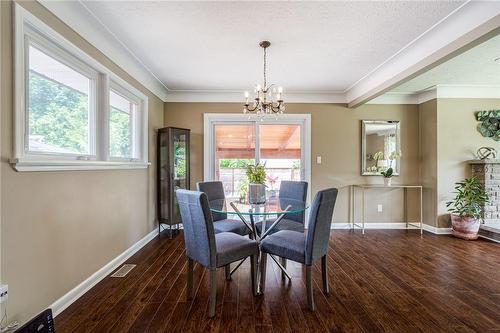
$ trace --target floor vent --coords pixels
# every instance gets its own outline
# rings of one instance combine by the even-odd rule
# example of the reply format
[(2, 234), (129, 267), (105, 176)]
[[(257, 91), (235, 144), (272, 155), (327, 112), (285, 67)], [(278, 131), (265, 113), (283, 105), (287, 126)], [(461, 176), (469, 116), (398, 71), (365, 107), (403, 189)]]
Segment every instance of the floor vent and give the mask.
[(115, 272), (115, 273), (110, 276), (112, 277), (116, 277), (121, 278), (126, 276), (132, 269), (136, 267), (136, 265), (134, 264), (125, 264), (120, 268)]

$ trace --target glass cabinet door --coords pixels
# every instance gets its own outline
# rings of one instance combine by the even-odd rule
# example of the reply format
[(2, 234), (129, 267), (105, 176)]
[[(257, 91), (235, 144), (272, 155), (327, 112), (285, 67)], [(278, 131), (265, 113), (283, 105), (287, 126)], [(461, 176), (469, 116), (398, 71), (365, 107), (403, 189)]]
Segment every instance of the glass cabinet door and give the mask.
[(178, 189), (189, 189), (189, 147), (188, 131), (177, 129), (172, 129), (171, 137), (172, 149), (172, 172), (171, 176), (172, 180), (172, 193), (173, 223), (180, 223), (181, 219), (178, 204), (176, 199), (175, 192)]

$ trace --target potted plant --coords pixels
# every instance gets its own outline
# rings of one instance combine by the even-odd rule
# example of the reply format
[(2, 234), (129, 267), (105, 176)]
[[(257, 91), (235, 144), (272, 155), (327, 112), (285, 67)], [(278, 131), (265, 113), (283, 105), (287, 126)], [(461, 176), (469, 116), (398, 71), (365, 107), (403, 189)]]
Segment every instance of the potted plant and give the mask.
[(258, 164), (256, 165), (248, 165), (247, 168), (246, 174), (248, 178), (249, 184), (249, 202), (252, 204), (260, 204), (265, 203), (266, 199), (266, 189), (265, 185), (266, 177), (265, 165)]
[[(381, 171), (381, 175), (384, 177), (384, 185), (389, 186), (391, 186), (392, 180), (393, 174), (394, 176), (394, 171), (392, 167), (393, 161), (400, 157), (401, 157), (401, 152), (393, 151), (389, 156), (389, 167)], [(380, 151), (379, 153), (381, 153), (383, 157), (383, 155)]]
[(481, 219), (483, 221), (483, 206), (489, 201), (489, 197), (481, 183), (476, 178), (472, 177), (455, 184), (455, 198), (451, 201), (447, 202), (446, 205), (449, 209), (452, 225), (452, 234), (457, 237), (469, 240), (474, 240), (478, 238), (478, 233)]

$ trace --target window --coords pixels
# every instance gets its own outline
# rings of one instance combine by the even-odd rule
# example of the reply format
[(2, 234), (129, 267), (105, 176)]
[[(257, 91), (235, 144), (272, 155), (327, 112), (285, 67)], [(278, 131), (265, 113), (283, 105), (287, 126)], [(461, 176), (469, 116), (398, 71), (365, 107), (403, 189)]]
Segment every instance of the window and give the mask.
[(27, 122), (28, 142), (28, 152), (40, 153), (94, 155), (95, 150), (90, 139), (92, 135), (90, 125), (93, 112), (90, 101), (95, 94), (92, 88), (94, 84), (94, 78), (90, 78), (82, 74), (52, 57), (34, 45), (30, 43), (29, 48), (29, 69), (27, 89), (28, 99), (28, 118)]
[(254, 120), (243, 114), (204, 114), (204, 159), (205, 163), (204, 180), (222, 180), (226, 196), (233, 199), (242, 199), (246, 196), (248, 185), (246, 174), (246, 168), (248, 164), (263, 163), (266, 168), (266, 179), (267, 191), (278, 192), (282, 180), (303, 180), (310, 181), (310, 115), (292, 114), (281, 115), (276, 119)]
[(109, 132), (110, 156), (114, 158), (133, 158), (134, 147), (133, 132), (136, 121), (135, 119), (138, 107), (138, 103), (133, 100), (123, 96), (111, 89), (109, 97), (110, 104), (109, 115)]
[(110, 169), (119, 168), (144, 168), (148, 166), (147, 158), (148, 128), (147, 97), (58, 34), (20, 6), (15, 4), (15, 71), (16, 91), (15, 140), (13, 165), (19, 171), (68, 170)]

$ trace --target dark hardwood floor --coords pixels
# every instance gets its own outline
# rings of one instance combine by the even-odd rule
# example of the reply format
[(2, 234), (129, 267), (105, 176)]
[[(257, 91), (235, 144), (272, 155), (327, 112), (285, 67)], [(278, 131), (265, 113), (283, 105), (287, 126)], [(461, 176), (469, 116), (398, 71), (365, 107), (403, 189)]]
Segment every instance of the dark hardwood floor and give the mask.
[(183, 238), (180, 234), (171, 241), (165, 235), (152, 241), (126, 262), (138, 265), (124, 278), (105, 278), (55, 319), (57, 332), (269, 332), (316, 332), (327, 331), (352, 332), (500, 332), (500, 244), (483, 240), (464, 241), (448, 236), (439, 236), (426, 233), (422, 236), (416, 231), (382, 231), (368, 230), (365, 235), (355, 232), (333, 230), (331, 236), (328, 258), (331, 294), (325, 296), (321, 291), (320, 260), (314, 268), (315, 299), (317, 311), (308, 312), (305, 288), (305, 272), (299, 264), (289, 262), (288, 267), (292, 275), (292, 282), (282, 282), (278, 269), (272, 261), (268, 260), (266, 292), (263, 296), (253, 297), (250, 288), (250, 270), (248, 259), (228, 283), (224, 279), (224, 269), (218, 270), (217, 310), (215, 319), (208, 319), (208, 273), (199, 266), (195, 266), (194, 299), (187, 302), (185, 293), (186, 261), (183, 252)]

